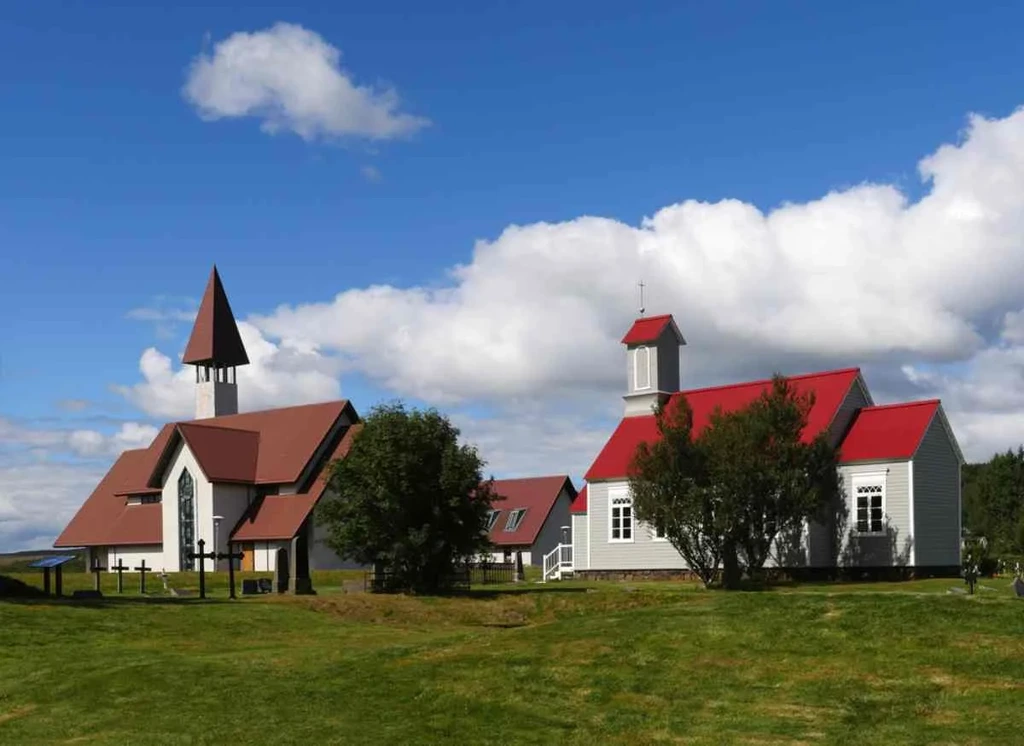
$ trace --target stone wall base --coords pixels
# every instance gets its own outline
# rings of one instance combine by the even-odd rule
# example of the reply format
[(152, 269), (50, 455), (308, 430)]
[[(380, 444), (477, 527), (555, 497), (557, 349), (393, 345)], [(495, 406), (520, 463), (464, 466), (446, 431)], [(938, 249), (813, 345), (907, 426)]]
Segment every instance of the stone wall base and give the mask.
[[(901, 567), (881, 566), (871, 567), (764, 568), (767, 578), (772, 581), (800, 581), (805, 582), (838, 580), (851, 581), (890, 581), (915, 579), (959, 577), (962, 572), (960, 566), (938, 567)], [(630, 569), (626, 570), (577, 570), (574, 577), (583, 580), (620, 581), (630, 582), (643, 581), (682, 581), (699, 580), (698, 576), (689, 569)]]

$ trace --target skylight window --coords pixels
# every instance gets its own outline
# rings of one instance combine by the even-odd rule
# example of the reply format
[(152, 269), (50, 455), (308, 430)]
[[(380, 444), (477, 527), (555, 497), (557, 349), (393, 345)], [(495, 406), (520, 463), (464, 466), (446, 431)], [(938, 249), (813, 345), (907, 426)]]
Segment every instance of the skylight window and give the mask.
[(490, 532), (496, 523), (499, 516), (501, 512), (500, 510), (491, 510), (489, 512), (486, 527), (486, 531)]
[(510, 512), (505, 528), (505, 532), (513, 532), (517, 530), (525, 515), (527, 509), (515, 509)]

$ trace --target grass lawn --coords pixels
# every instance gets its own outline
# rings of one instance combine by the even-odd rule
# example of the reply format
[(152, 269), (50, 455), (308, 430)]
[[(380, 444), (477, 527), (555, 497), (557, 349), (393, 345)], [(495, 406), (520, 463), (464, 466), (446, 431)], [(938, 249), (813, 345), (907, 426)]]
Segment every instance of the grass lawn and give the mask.
[[(756, 593), (707, 592), (686, 584), (531, 584), (452, 598), (414, 598), (341, 592), (359, 573), (322, 575), (319, 597), (258, 597), (229, 602), (219, 577), (217, 598), (206, 601), (130, 595), (86, 602), (0, 601), (0, 743), (278, 744), (291, 743), (471, 744), (816, 743), (1020, 743), (1024, 695), (1024, 603), (1012, 597), (1006, 578), (983, 582), (993, 589), (972, 597), (945, 593), (955, 580), (849, 586), (809, 585)], [(65, 587), (89, 587), (91, 576), (69, 574)], [(187, 586), (191, 580), (174, 576), (171, 585)]]

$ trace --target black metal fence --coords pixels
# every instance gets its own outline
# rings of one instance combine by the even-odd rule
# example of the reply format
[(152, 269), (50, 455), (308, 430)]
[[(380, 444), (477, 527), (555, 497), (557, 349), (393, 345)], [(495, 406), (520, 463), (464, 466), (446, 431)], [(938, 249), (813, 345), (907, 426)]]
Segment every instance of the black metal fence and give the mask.
[[(514, 563), (479, 562), (459, 565), (447, 577), (442, 580), (437, 590), (441, 592), (466, 591), (473, 585), (485, 585), (514, 582), (516, 574), (516, 567)], [(404, 578), (388, 571), (371, 571), (364, 574), (364, 590), (373, 593), (400, 593), (412, 590)]]

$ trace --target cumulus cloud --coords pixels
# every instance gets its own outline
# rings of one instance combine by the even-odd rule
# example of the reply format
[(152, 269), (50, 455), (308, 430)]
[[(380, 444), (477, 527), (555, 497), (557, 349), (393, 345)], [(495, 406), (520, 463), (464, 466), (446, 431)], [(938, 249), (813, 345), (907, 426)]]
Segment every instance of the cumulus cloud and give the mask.
[(401, 112), (398, 94), (391, 88), (376, 88), (355, 83), (351, 74), (340, 67), (340, 51), (314, 32), (296, 24), (278, 23), (267, 29), (254, 32), (238, 32), (215, 44), (211, 53), (201, 53), (192, 61), (183, 93), (202, 118), (211, 120), (254, 116), (262, 121), (261, 128), (267, 132), (292, 131), (308, 141), (319, 138), (358, 137), (380, 140), (406, 136), (428, 125), (428, 119)]
[[(316, 348), (300, 341), (288, 341), (276, 344), (264, 338), (253, 325), (239, 321), (238, 327), (250, 361), (249, 365), (238, 368), (239, 409), (244, 411), (329, 400), (340, 396), (339, 375), (341, 364), (338, 359), (320, 354)], [(135, 384), (114, 386), (114, 390), (126, 397), (129, 401), (150, 416), (168, 420), (192, 419), (195, 411), (195, 373), (192, 367), (179, 364), (155, 348), (148, 348), (141, 356), (139, 368), (144, 380)]]
[[(344, 291), (328, 302), (288, 306), (249, 319), (266, 337), (303, 342), (342, 357), (357, 370), (396, 393), (450, 406), (502, 402), (514, 397), (554, 401), (584, 390), (613, 402), (624, 378), (624, 357), (618, 341), (634, 314), (635, 280), (646, 279), (649, 312), (673, 312), (690, 344), (684, 351), (684, 386), (838, 365), (868, 365), (882, 373), (897, 373), (911, 390), (928, 393), (923, 378), (910, 379), (903, 365), (922, 371), (951, 369), (940, 388), (965, 432), (982, 396), (956, 393), (993, 381), (985, 406), (1005, 412), (1024, 406), (1024, 384), (1017, 369), (1024, 352), (1024, 294), (1018, 280), (1024, 265), (1024, 109), (1000, 120), (972, 116), (961, 142), (944, 145), (920, 161), (919, 172), (929, 190), (916, 203), (891, 184), (861, 184), (806, 203), (786, 203), (767, 211), (733, 199), (714, 203), (691, 200), (664, 207), (636, 226), (598, 216), (506, 228), (495, 240), (477, 242), (469, 262), (452, 269), (446, 287), (401, 289), (384, 285)], [(980, 455), (1008, 432), (993, 430), (991, 439), (979, 423), (976, 436), (965, 435)], [(986, 331), (1001, 328), (995, 340)]]
[(63, 453), (85, 458), (116, 456), (124, 450), (147, 447), (157, 433), (157, 428), (151, 425), (134, 422), (123, 422), (115, 432), (102, 432), (94, 429), (74, 428), (47, 428), (23, 424), (0, 417), (0, 447), (4, 453), (26, 451), (36, 454), (41, 458)]
[(101, 466), (63, 463), (37, 462), (28, 463), (0, 464), (0, 547), (5, 551), (16, 551), (49, 547), (103, 475), (105, 469)]

